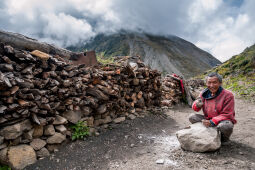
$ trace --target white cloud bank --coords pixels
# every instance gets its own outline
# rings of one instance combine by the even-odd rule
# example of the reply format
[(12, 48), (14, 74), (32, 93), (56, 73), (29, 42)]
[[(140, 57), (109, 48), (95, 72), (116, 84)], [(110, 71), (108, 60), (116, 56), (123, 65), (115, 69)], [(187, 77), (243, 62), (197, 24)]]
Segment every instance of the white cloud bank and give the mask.
[(156, 34), (171, 34), (176, 35), (190, 41), (199, 47), (209, 52), (221, 61), (225, 61), (232, 56), (241, 52), (247, 47), (255, 43), (255, 37), (253, 34), (255, 30), (255, 23), (253, 22), (255, 18), (255, 13), (253, 8), (255, 5), (255, 1), (251, 0), (237, 0), (233, 1), (225, 0), (159, 0), (155, 1), (139, 0), (134, 1), (122, 0), (64, 0), (60, 1), (56, 0), (0, 0), (0, 28), (9, 31), (21, 33), (38, 39), (64, 47), (78, 43), (82, 41), (87, 40), (99, 33), (104, 32), (113, 32), (121, 29), (136, 30), (141, 29)]

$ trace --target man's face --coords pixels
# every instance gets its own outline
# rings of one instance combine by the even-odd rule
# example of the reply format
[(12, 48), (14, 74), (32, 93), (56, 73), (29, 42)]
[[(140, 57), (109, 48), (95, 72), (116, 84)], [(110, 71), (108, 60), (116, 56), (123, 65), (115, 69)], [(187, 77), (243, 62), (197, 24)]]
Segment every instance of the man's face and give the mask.
[(215, 94), (221, 85), (223, 83), (220, 83), (217, 77), (208, 77), (206, 82), (206, 86), (207, 86), (211, 93)]

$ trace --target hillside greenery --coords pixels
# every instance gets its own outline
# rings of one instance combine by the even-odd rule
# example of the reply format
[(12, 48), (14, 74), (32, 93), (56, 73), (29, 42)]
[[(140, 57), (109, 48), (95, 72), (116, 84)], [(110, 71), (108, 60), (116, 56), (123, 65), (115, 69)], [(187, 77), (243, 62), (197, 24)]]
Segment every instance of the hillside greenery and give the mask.
[(254, 102), (255, 100), (255, 43), (254, 45), (245, 49), (241, 54), (233, 56), (233, 57), (219, 66), (212, 69), (208, 71), (204, 74), (199, 76), (201, 77), (199, 78), (203, 77), (210, 72), (217, 72), (222, 75), (224, 79), (223, 82), (223, 87), (232, 91), (239, 96), (246, 99), (250, 100)]

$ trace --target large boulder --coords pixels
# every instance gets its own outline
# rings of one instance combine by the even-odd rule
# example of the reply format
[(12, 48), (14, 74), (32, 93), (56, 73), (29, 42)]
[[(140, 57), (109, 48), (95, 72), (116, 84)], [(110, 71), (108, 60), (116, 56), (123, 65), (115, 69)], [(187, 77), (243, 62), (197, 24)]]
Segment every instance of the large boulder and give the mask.
[(22, 169), (29, 165), (34, 163), (37, 161), (36, 156), (36, 154), (34, 150), (31, 146), (27, 145), (19, 145), (17, 146), (11, 146), (10, 148), (6, 148), (0, 151), (0, 162), (8, 165), (14, 169)]
[(186, 128), (177, 132), (176, 135), (180, 143), (182, 149), (189, 151), (196, 152), (201, 152), (214, 151), (220, 148), (221, 144), (220, 136), (220, 132), (214, 127), (209, 127), (207, 128), (200, 122), (193, 124)]

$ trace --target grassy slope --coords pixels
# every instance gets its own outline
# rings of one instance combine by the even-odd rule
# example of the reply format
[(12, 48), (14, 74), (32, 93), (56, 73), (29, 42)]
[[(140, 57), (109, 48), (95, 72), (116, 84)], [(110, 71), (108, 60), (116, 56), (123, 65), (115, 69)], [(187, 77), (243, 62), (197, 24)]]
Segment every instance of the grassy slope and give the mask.
[(216, 72), (220, 73), (223, 77), (224, 78), (223, 87), (227, 89), (229, 89), (234, 92), (238, 95), (254, 102), (255, 100), (255, 43), (254, 45), (250, 47), (245, 49), (241, 54), (233, 56), (231, 59), (225, 62), (221, 65), (206, 72), (207, 73), (212, 72)]

